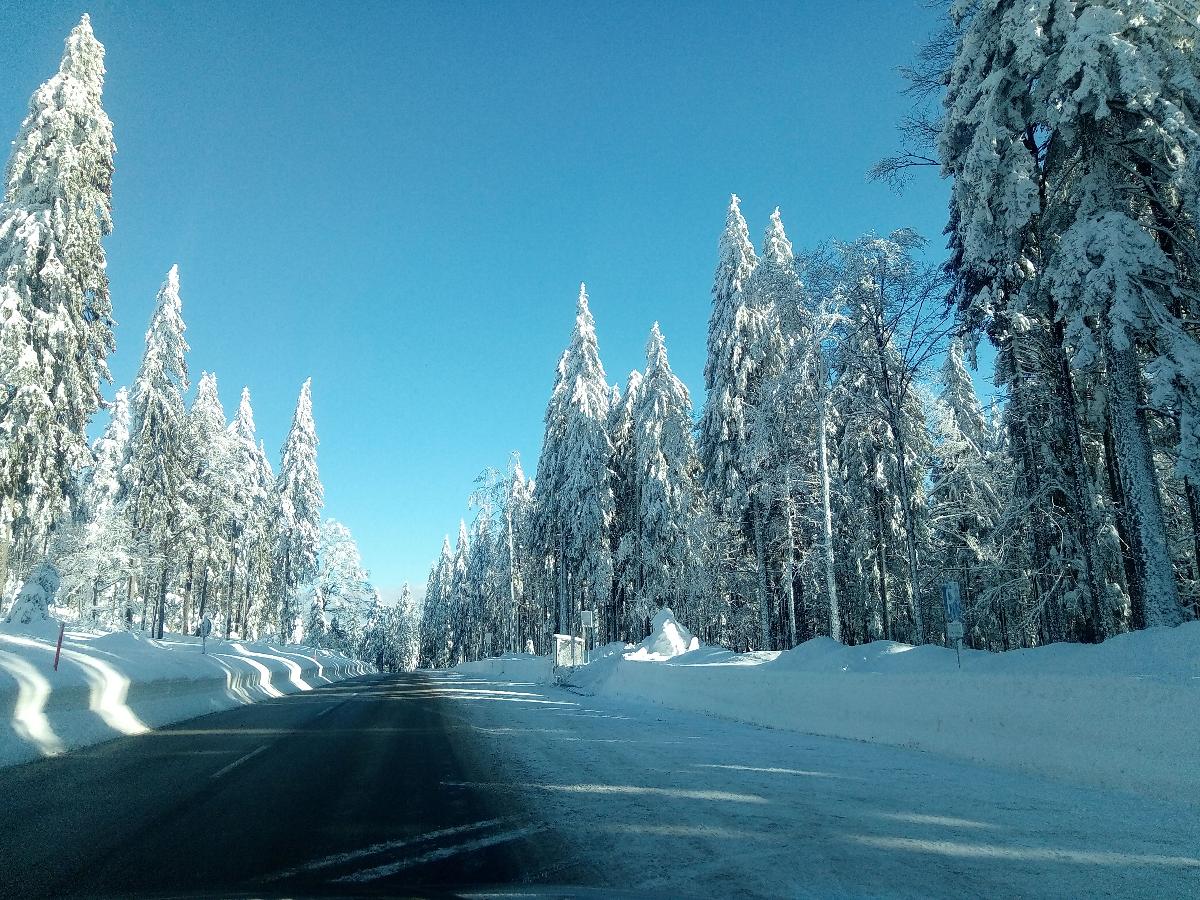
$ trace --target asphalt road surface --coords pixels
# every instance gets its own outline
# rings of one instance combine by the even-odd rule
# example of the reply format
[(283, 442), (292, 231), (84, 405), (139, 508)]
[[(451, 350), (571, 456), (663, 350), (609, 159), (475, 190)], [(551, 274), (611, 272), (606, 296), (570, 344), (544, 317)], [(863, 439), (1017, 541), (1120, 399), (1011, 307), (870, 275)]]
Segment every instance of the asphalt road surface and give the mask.
[(198, 719), (0, 772), (0, 897), (182, 895), (341, 895), (422, 893), (430, 886), (496, 885), (557, 878), (552, 838), (545, 826), (524, 816), (515, 797), (468, 789), (447, 790), (442, 783), (490, 780), (491, 772), (480, 769), (445, 699), (432, 695), (424, 675), (368, 676)]
[(911, 750), (765, 729), (554, 687), (452, 672), (366, 677), (226, 712), (0, 772), (0, 897), (471, 896), (611, 894), (662, 897), (1200, 897), (1200, 818), (1193, 798), (1165, 803), (977, 766)]

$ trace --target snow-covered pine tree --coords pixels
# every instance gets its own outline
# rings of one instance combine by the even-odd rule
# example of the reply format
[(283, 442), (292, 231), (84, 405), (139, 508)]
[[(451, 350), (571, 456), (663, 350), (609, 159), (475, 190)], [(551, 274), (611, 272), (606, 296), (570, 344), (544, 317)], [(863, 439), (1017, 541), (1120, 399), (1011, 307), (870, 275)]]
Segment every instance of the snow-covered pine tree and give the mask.
[[(612, 396), (600, 358), (585, 286), (581, 285), (572, 340), (559, 362), (553, 391), (545, 416), (546, 428), (535, 487), (535, 509), (538, 550), (556, 579), (557, 631), (578, 633), (579, 609), (593, 609), (603, 618), (611, 593), (612, 567), (610, 536), (614, 503), (609, 477), (611, 446), (606, 428)], [(609, 623), (599, 622), (601, 634), (610, 631)]]
[(1012, 602), (1015, 598), (1001, 586), (1007, 581), (994, 565), (991, 538), (1002, 508), (994, 437), (980, 405), (970, 375), (965, 366), (960, 342), (954, 340), (948, 349), (941, 372), (941, 392), (931, 405), (930, 416), (933, 444), (928, 503), (932, 550), (940, 580), (957, 580), (961, 586), (968, 629), (999, 649), (1008, 649), (1019, 641), (1014, 630), (1018, 624)]
[(1187, 323), (1194, 308), (1200, 247), (1195, 228), (1196, 208), (1179, 205), (1181, 191), (1195, 194), (1193, 157), (1200, 153), (1200, 62), (1196, 62), (1200, 15), (1194, 7), (1188, 20), (1167, 4), (1109, 0), (1096, 0), (1053, 19), (1046, 70), (1054, 80), (1042, 115), (1051, 156), (1046, 173), (1057, 189), (1052, 224), (1047, 228), (1043, 279), (1057, 309), (1075, 372), (1098, 368), (1108, 389), (1105, 428), (1119, 477), (1112, 479), (1114, 497), (1124, 514), (1128, 573), (1134, 627), (1179, 624), (1187, 614), (1180, 602), (1147, 414), (1150, 400), (1158, 406), (1157, 413), (1182, 424), (1173, 454), (1184, 477), (1196, 478), (1200, 468), (1200, 340)]
[(692, 436), (693, 423), (690, 396), (685, 386), (671, 370), (662, 333), (655, 321), (647, 343), (647, 366), (634, 402), (634, 472), (637, 513), (634, 554), (642, 574), (633, 618), (648, 618), (665, 606), (671, 607), (681, 621), (694, 625), (703, 596), (704, 537), (700, 528), (703, 499), (699, 465)]
[(125, 467), (129, 456), (130, 418), (128, 389), (120, 388), (108, 406), (109, 420), (103, 433), (92, 445), (93, 462), (84, 479), (75, 525), (68, 529), (60, 528), (55, 543), (61, 545), (54, 555), (54, 564), (61, 578), (60, 603), (74, 596), (77, 602), (79, 618), (100, 625), (116, 626), (120, 618), (116, 605), (117, 588), (123, 588), (132, 565), (129, 527), (123, 504), (117, 501), (125, 492)]
[[(247, 599), (256, 576), (258, 562), (257, 549), (264, 523), (269, 513), (269, 481), (264, 482), (263, 455), (257, 440), (249, 387), (243, 387), (237, 413), (226, 430), (227, 464), (225, 475), (229, 500), (228, 517), (224, 523), (228, 552), (224, 591), (224, 633), (227, 638), (234, 634), (246, 637)], [(282, 640), (292, 640), (292, 634), (281, 635)]]
[[(276, 480), (266, 452), (264, 442), (259, 440), (254, 453), (254, 506), (244, 534), (247, 554), (246, 578), (243, 586), (239, 619), (241, 634), (255, 640), (265, 635), (284, 633), (285, 626), (279, 622), (279, 611), (272, 599), (278, 595), (274, 552), (278, 545), (278, 498), (274, 488)], [(286, 625), (289, 635), (295, 632), (295, 614)]]
[(519, 454), (514, 451), (511, 457), (504, 507), (505, 523), (504, 545), (501, 549), (502, 563), (507, 570), (507, 581), (510, 597), (512, 622), (506, 647), (512, 652), (521, 652), (529, 641), (534, 641), (535, 648), (544, 638), (546, 623), (540, 617), (531, 586), (532, 580), (532, 561), (530, 555), (530, 536), (534, 483), (524, 475)]
[(739, 322), (740, 311), (745, 307), (744, 289), (758, 262), (740, 206), (739, 197), (732, 195), (725, 225), (719, 244), (719, 258), (712, 291), (712, 309), (709, 322), (708, 353), (705, 369), (706, 403), (699, 428), (698, 449), (705, 474), (705, 487), (713, 503), (723, 507), (733, 495), (738, 477), (735, 460), (739, 445), (746, 433), (743, 387), (749, 354), (744, 325)]
[(500, 613), (499, 596), (496, 588), (499, 576), (496, 566), (492, 503), (483, 503), (480, 507), (472, 526), (472, 533), (467, 558), (467, 568), (463, 579), (461, 645), (466, 660), (476, 660), (491, 654), (494, 649)]
[[(928, 431), (921, 400), (916, 388), (919, 377), (944, 344), (947, 328), (942, 310), (943, 283), (939, 271), (917, 263), (914, 257), (924, 242), (912, 232), (901, 230), (886, 238), (868, 236), (843, 248), (839, 292), (846, 320), (844, 337), (838, 349), (837, 402), (842, 433), (840, 448), (847, 481), (847, 534), (856, 545), (870, 535), (873, 547), (848, 547), (851, 559), (873, 558), (875, 571), (867, 576), (873, 588), (862, 592), (862, 609), (875, 599), (875, 614), (863, 616), (865, 641), (873, 638), (876, 618), (883, 637), (923, 643), (926, 638), (927, 605), (931, 605), (922, 579), (921, 554), (927, 542), (924, 506), (924, 486), (928, 455)], [(871, 510), (869, 532), (863, 532), (863, 510)], [(892, 613), (897, 609), (906, 623)]]
[[(746, 286), (758, 263), (737, 196), (732, 195), (719, 246), (719, 257), (713, 285), (705, 376), (706, 400), (697, 436), (697, 449), (702, 466), (706, 494), (715, 513), (715, 524), (727, 538), (718, 583), (736, 630), (745, 632), (741, 625), (748, 611), (746, 596), (755, 589), (743, 581), (742, 572), (752, 570), (752, 554), (743, 529), (744, 510), (734, 500), (745, 493), (738, 464), (748, 440), (747, 397), (749, 374), (759, 321), (746, 300)], [(749, 639), (748, 632), (729, 636), (735, 646), (744, 647)]]
[[(321, 523), (317, 573), (309, 587), (314, 596), (319, 596), (327, 629), (324, 646), (357, 657), (363, 653), (367, 629), (377, 608), (378, 595), (369, 579), (369, 573), (364, 569), (357, 544), (348, 528), (337, 520), (327, 519)], [(316, 621), (315, 612), (309, 615)]]
[(450, 636), (449, 631), (449, 600), (453, 576), (453, 553), (448, 535), (444, 537), (440, 556), (431, 567), (421, 614), (420, 630), (421, 666), (435, 668), (449, 665)]
[(395, 606), (387, 610), (385, 621), (385, 631), (384, 668), (389, 671), (410, 671), (418, 666), (418, 641), (417, 614), (413, 594), (408, 583), (404, 582)]
[(537, 644), (541, 628), (536, 610), (526, 589), (528, 525), (532, 485), (524, 476), (519, 455), (514, 451), (511, 455), (506, 473), (489, 466), (475, 479), (479, 487), (471, 495), (468, 506), (479, 508), (481, 515), (486, 514), (490, 527), (472, 541), (473, 555), (480, 539), (486, 540), (486, 571), (480, 583), (485, 591), (488, 605), (485, 615), (484, 629), (492, 634), (492, 649), (516, 651), (523, 647), (521, 636), (524, 630)]
[(219, 398), (216, 374), (204, 372), (198, 382), (197, 391), (185, 421), (186, 488), (188, 504), (193, 514), (193, 537), (188, 580), (185, 589), (185, 608), (181, 617), (183, 630), (189, 634), (211, 610), (211, 602), (230, 550), (227, 543), (232, 496), (228, 475), (230, 443), (226, 434), (226, 417)]
[(638, 593), (641, 589), (641, 565), (638, 555), (638, 530), (639, 512), (637, 494), (637, 464), (635, 448), (635, 421), (634, 410), (642, 382), (642, 373), (636, 369), (629, 373), (624, 392), (611, 407), (608, 426), (612, 448), (610, 468), (614, 505), (614, 517), (610, 540), (614, 569), (611, 631), (604, 636), (606, 641), (624, 640), (635, 643), (645, 636), (645, 611), (639, 608)]
[(111, 124), (101, 105), (105, 51), (94, 36), (86, 13), (68, 36), (59, 71), (33, 94), (5, 172), (4, 198), (0, 210), (0, 590), (6, 582), (10, 556), (15, 575), (23, 578), (44, 551), (53, 522), (68, 513), (77, 470), (88, 463), (87, 425), (102, 401), (99, 386), (110, 378), (106, 360), (114, 347), (111, 307), (101, 239), (111, 231), (111, 188), (114, 149)]
[[(787, 647), (795, 644), (794, 561), (796, 554), (796, 535), (786, 533), (794, 522), (791, 466), (786, 450), (781, 444), (780, 414), (788, 415), (783, 409), (773, 410), (768, 393), (783, 373), (789, 342), (783, 323), (801, 303), (802, 288), (796, 275), (793, 250), (776, 207), (766, 228), (760, 260), (747, 284), (748, 307), (746, 311), (748, 349), (741, 397), (747, 434), (734, 460), (741, 477), (732, 500), (753, 551), (761, 647), (770, 649), (785, 641)], [(772, 615), (777, 606), (774, 585), (785, 586), (782, 615)], [(773, 529), (782, 520), (784, 541), (771, 541)]]
[(788, 646), (822, 632), (840, 640), (841, 628), (832, 529), (832, 497), (835, 462), (831, 453), (834, 411), (831, 404), (831, 371), (827, 352), (842, 321), (836, 309), (837, 262), (825, 248), (796, 257), (784, 251), (787, 246), (781, 223), (774, 244), (780, 248), (769, 268), (776, 270), (773, 307), (782, 362), (763, 383), (761, 399), (753, 412), (754, 437), (767, 463), (766, 473), (777, 508), (773, 544), (777, 554)]
[(311, 398), (311, 379), (307, 379), (302, 386), (290, 430), (282, 448), (280, 470), (275, 489), (278, 508), (276, 563), (276, 583), (279, 589), (278, 612), (281, 635), (286, 640), (297, 612), (293, 607), (292, 596), (297, 587), (311, 578), (315, 572), (323, 493), (316, 460), (318, 442), (313, 418)]
[(132, 391), (126, 504), (134, 537), (149, 562), (147, 577), (157, 577), (151, 597), (148, 583), (143, 595), (143, 624), (148, 602), (155, 603), (152, 632), (161, 639), (165, 620), (168, 583), (185, 513), (184, 396), (187, 387), (186, 346), (177, 266), (172, 266), (157, 296), (156, 307), (146, 337), (146, 348)]
[(465, 520), (460, 519), (458, 533), (449, 574), (448, 589), (446, 593), (446, 604), (448, 616), (449, 654), (449, 664), (454, 665), (466, 659), (467, 596), (468, 585), (467, 581), (469, 560), (470, 542)]
[(950, 11), (958, 42), (945, 78), (947, 89), (937, 150), (945, 173), (953, 179), (949, 232), (955, 302), (970, 345), (985, 330), (997, 347), (997, 384), (1007, 390), (1006, 431), (1011, 465), (1021, 474), (1004, 519), (1012, 569), (1024, 582), (1039, 620), (1040, 640), (1101, 639), (1117, 625), (1125, 592), (1104, 559), (1115, 549), (1103, 524), (1109, 492), (1097, 469), (1095, 448), (1103, 435), (1087, 435), (1066, 331), (1075, 319), (1042, 279), (1077, 199), (1069, 181), (1081, 151), (1077, 137), (1059, 129), (1060, 106), (1077, 107), (1071, 92), (1089, 93), (1091, 78), (1102, 78), (1097, 55), (1083, 61), (1083, 78), (1063, 90), (1058, 55), (1081, 21), (1091, 30), (1104, 16), (1100, 2), (1067, 8), (1046, 0), (1031, 5), (1004, 0), (989, 4), (955, 3)]

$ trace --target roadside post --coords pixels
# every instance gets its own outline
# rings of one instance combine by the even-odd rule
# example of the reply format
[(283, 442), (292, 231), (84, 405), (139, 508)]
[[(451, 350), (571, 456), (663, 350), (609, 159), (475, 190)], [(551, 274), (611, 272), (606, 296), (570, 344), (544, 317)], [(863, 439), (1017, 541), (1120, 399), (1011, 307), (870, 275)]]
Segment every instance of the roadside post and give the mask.
[(205, 615), (200, 625), (199, 631), (202, 638), (202, 654), (206, 652), (206, 640), (212, 629), (212, 623), (209, 616)]
[(942, 584), (942, 592), (946, 621), (946, 635), (948, 640), (954, 641), (958, 663), (958, 668), (961, 669), (961, 645), (964, 634), (964, 630), (961, 601), (961, 590), (958, 581), (947, 581)]
[(57, 641), (56, 649), (53, 666), (54, 671), (57, 671), (60, 657), (61, 650), (65, 629), (65, 621), (60, 623), (60, 630)]
[(581, 610), (581, 626), (582, 636), (584, 643), (584, 664), (586, 665), (590, 660), (590, 651), (588, 639), (588, 632), (595, 628), (595, 623), (594, 612), (590, 610)]

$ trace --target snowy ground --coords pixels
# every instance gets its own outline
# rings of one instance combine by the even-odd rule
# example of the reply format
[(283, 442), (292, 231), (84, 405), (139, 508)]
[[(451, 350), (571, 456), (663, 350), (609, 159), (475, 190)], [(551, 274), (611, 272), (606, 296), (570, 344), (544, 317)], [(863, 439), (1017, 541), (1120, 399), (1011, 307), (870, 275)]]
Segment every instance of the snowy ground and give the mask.
[[(659, 615), (654, 633), (635, 649), (612, 645), (593, 652), (594, 661), (564, 676), (580, 693), (642, 702), (773, 728), (930, 751), (953, 758), (1163, 799), (1187, 798), (1200, 803), (1200, 622), (1121, 635), (1099, 645), (1060, 644), (1002, 654), (963, 650), (961, 670), (954, 650), (929, 645), (917, 647), (883, 641), (850, 648), (821, 637), (786, 652), (735, 654), (719, 648), (696, 646), (671, 618)], [(516, 656), (461, 666), (457, 671), (534, 682), (553, 682), (546, 659)]]
[(29, 634), (10, 625), (0, 625), (0, 766), (20, 763), (129, 734), (138, 734), (157, 726), (326, 684), (369, 671), (364, 665), (336, 654), (303, 647), (209, 639), (206, 654), (202, 654), (200, 639), (170, 634), (161, 642), (128, 632), (107, 633), (70, 629), (66, 632), (57, 672), (52, 668), (58, 627)]
[(1193, 896), (1200, 881), (1200, 820), (1193, 807), (1007, 772), (913, 750), (774, 730), (619, 699), (579, 696), (564, 688), (453, 672), (433, 675), (433, 692), (453, 702), (453, 716), (474, 734), (486, 781), (443, 785), (449, 791), (488, 790), (551, 827), (566, 849), (563, 874), (585, 872), (589, 883), (668, 896), (926, 897), (931, 896)]

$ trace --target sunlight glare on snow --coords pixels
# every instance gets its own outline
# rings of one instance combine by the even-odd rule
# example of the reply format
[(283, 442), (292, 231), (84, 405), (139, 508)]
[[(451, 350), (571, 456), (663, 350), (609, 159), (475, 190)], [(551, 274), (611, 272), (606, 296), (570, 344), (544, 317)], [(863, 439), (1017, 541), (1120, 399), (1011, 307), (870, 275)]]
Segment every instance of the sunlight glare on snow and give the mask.
[[(270, 687), (270, 677), (268, 669), (248, 658), (253, 657), (281, 662), (288, 669), (289, 679), (296, 688), (301, 691), (309, 691), (313, 689), (302, 677), (302, 669), (295, 661), (279, 654), (258, 653), (248, 650), (242, 643), (234, 643), (230, 646), (239, 656), (244, 657), (264, 673), (265, 686)], [(282, 696), (277, 690), (272, 696)]]
[(141, 734), (150, 729), (126, 703), (131, 680), (104, 661), (83, 654), (64, 650), (62, 656), (81, 666), (92, 688), (88, 709), (97, 714), (109, 727), (126, 735)]
[(49, 682), (29, 661), (11, 653), (0, 651), (0, 667), (7, 671), (18, 683), (18, 692), (12, 720), (13, 728), (19, 736), (37, 745), (43, 755), (53, 755), (62, 752), (64, 748), (61, 741), (50, 726), (44, 712), (51, 690)]

